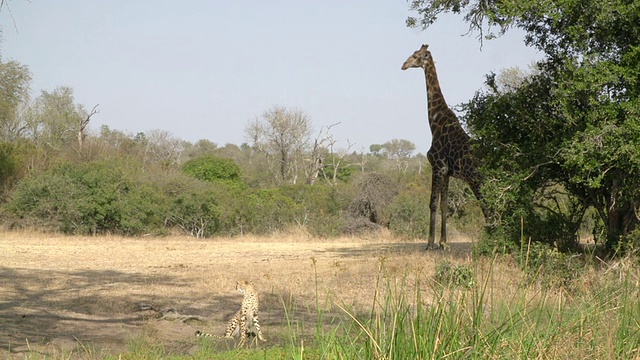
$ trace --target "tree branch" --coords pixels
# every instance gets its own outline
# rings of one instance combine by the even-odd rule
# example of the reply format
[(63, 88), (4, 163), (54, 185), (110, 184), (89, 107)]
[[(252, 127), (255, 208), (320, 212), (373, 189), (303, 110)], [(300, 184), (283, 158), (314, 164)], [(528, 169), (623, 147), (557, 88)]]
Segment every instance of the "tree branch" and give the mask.
[(85, 130), (89, 123), (90, 123), (91, 117), (100, 112), (96, 109), (99, 105), (100, 104), (96, 104), (92, 109), (85, 119), (81, 119), (79, 123), (78, 136), (78, 143), (80, 148), (82, 148), (84, 138), (86, 137)]

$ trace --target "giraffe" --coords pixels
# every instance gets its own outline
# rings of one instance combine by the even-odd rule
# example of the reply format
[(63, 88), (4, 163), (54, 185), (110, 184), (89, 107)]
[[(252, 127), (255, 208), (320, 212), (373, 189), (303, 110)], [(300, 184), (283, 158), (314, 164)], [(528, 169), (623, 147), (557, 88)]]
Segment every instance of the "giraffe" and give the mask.
[[(429, 235), (427, 249), (436, 249), (446, 247), (446, 223), (448, 211), (448, 189), (450, 177), (455, 177), (463, 180), (470, 186), (482, 209), (484, 216), (488, 218), (488, 212), (482, 195), (480, 191), (481, 179), (474, 159), (471, 155), (470, 137), (463, 129), (456, 115), (448, 106), (441, 91), (434, 62), (427, 45), (425, 44), (405, 61), (401, 69), (405, 70), (409, 68), (424, 68), (427, 88), (428, 120), (432, 136), (432, 144), (427, 154), (428, 160), (432, 167), (432, 186), (430, 200), (430, 218)], [(435, 239), (436, 217), (438, 206), (438, 200), (440, 200), (441, 214), (441, 235), (438, 245), (434, 245)]]

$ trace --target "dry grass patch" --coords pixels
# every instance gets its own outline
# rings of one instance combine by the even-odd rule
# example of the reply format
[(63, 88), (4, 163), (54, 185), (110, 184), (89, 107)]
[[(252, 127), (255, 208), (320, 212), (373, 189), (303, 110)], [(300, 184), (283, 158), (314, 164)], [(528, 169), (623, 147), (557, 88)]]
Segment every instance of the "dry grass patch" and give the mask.
[[(363, 238), (316, 239), (302, 234), (290, 233), (269, 237), (251, 237), (196, 239), (187, 237), (141, 238), (67, 236), (27, 232), (0, 232), (0, 316), (5, 319), (0, 330), (0, 349), (15, 351), (26, 343), (46, 343), (62, 337), (76, 338), (81, 342), (117, 353), (126, 350), (129, 339), (151, 334), (159, 343), (188, 345), (194, 342), (193, 335), (196, 329), (222, 333), (227, 319), (239, 308), (241, 297), (234, 289), (236, 280), (242, 278), (253, 282), (261, 295), (261, 320), (266, 336), (284, 332), (286, 325), (286, 305), (299, 316), (298, 320), (313, 324), (317, 303), (336, 315), (335, 303), (364, 311), (372, 306), (376, 277), (383, 261), (386, 275), (390, 277), (407, 273), (427, 277), (432, 275), (435, 262), (444, 257), (454, 257), (466, 262), (470, 245), (463, 240), (452, 244), (453, 251), (449, 253), (425, 253), (423, 243), (400, 241), (385, 234)], [(168, 323), (150, 319), (135, 309), (141, 301), (163, 308), (173, 307), (183, 313), (207, 317), (208, 323)]]

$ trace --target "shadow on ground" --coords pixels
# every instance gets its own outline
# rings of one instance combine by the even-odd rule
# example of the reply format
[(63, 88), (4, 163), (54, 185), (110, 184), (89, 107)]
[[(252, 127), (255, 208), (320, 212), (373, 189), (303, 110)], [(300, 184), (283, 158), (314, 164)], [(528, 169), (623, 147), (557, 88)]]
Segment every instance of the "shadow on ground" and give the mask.
[[(1, 286), (3, 293), (0, 304), (0, 354), (9, 352), (13, 354), (27, 352), (38, 352), (47, 354), (53, 351), (69, 351), (79, 346), (89, 346), (117, 353), (122, 351), (126, 346), (128, 341), (145, 331), (145, 325), (155, 314), (138, 310), (138, 304), (152, 299), (157, 303), (174, 303), (183, 299), (163, 299), (151, 294), (140, 293), (122, 296), (122, 288), (133, 288), (142, 289), (149, 284), (160, 283), (173, 287), (187, 287), (184, 281), (175, 277), (163, 275), (143, 275), (110, 270), (56, 271), (49, 270), (15, 269), (0, 267)], [(232, 298), (217, 300), (231, 304)], [(120, 288), (116, 294), (114, 288)], [(65, 338), (69, 341), (58, 341)]]
[(408, 242), (403, 243), (388, 243), (365, 244), (357, 248), (351, 247), (337, 247), (324, 252), (336, 252), (342, 257), (371, 257), (372, 255), (381, 256), (388, 254), (425, 255), (423, 256), (433, 255), (448, 256), (456, 258), (466, 258), (471, 254), (472, 246), (472, 242), (455, 242), (447, 244), (447, 250), (426, 250), (426, 243)]
[[(233, 349), (238, 341), (222, 339), (196, 341), (195, 329), (223, 336), (227, 323), (240, 307), (242, 296), (229, 288), (229, 295), (218, 296), (170, 295), (165, 297), (143, 292), (123, 296), (114, 294), (114, 287), (137, 289), (143, 289), (150, 284), (160, 284), (171, 287), (188, 287), (183, 278), (177, 276), (137, 274), (108, 270), (59, 271), (24, 269), (15, 269), (0, 267), (0, 276), (3, 295), (0, 304), (0, 357), (24, 357), (27, 353), (47, 355), (95, 352), (98, 357), (128, 352), (131, 340), (143, 337), (162, 345), (167, 352), (182, 354), (191, 353), (204, 342), (218, 351)], [(292, 295), (261, 294), (261, 324), (268, 334), (283, 334), (283, 329), (301, 331), (316, 324), (317, 313), (297, 302)], [(160, 319), (160, 314), (154, 311), (140, 311), (140, 303), (151, 304), (163, 308), (163, 304), (185, 304), (177, 310), (182, 314), (190, 314), (204, 317), (208, 321), (169, 321)], [(282, 344), (287, 339), (274, 335), (269, 341), (268, 345)], [(195, 309), (188, 304), (209, 304)], [(333, 320), (327, 316), (327, 326)]]

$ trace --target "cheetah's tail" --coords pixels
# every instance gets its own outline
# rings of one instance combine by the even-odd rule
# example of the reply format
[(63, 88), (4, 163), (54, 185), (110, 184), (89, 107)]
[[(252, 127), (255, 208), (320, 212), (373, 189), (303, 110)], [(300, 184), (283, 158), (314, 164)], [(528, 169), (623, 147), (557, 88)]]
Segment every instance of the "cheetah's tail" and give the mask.
[(199, 330), (198, 329), (195, 333), (195, 336), (198, 337), (207, 337), (216, 338), (220, 338), (220, 337), (216, 335), (203, 332)]

